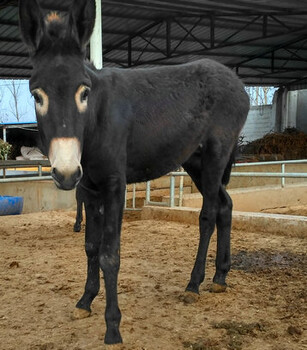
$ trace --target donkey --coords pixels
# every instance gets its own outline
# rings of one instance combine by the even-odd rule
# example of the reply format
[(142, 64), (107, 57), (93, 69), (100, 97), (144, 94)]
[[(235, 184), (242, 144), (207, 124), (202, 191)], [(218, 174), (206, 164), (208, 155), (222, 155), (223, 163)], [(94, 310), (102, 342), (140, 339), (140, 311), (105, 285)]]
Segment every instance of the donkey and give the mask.
[(76, 305), (76, 317), (89, 317), (92, 302), (99, 290), (99, 269), (103, 270), (106, 295), (106, 306), (105, 315), (106, 325), (105, 344), (122, 343), (122, 338), (119, 329), (121, 314), (118, 304), (117, 285), (120, 262), (120, 236), (126, 183), (142, 182), (159, 177), (181, 166), (186, 170), (205, 199), (199, 216), (200, 238), (198, 251), (186, 292), (197, 295), (204, 276), (206, 257), (209, 241), (216, 224), (217, 228), (217, 245), (216, 270), (213, 280), (213, 291), (223, 291), (226, 287), (225, 279), (230, 267), (230, 241), (232, 202), (224, 187), (229, 180), (236, 143), (249, 111), (249, 100), (241, 82), (232, 71), (217, 62), (207, 59), (181, 65), (141, 69), (128, 69), (106, 68), (97, 71), (85, 58), (86, 47), (91, 35), (95, 20), (95, 0), (73, 0), (67, 12), (44, 13), (37, 0), (23, 0), (19, 3), (21, 36), (28, 48), (33, 67), (31, 78), (29, 83), (31, 92), (34, 97), (38, 127), (44, 151), (48, 155), (51, 165), (51, 173), (55, 183), (62, 190), (73, 190), (78, 184), (82, 189), (86, 214), (85, 248), (88, 267), (84, 294)]

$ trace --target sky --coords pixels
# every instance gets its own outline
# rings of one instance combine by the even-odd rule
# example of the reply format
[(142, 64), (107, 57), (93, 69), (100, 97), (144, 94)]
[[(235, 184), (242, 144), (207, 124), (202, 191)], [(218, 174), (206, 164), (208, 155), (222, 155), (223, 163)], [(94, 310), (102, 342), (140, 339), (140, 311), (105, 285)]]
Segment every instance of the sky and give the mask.
[(0, 124), (13, 123), (26, 123), (30, 122), (35, 123), (36, 121), (34, 106), (34, 100), (29, 91), (29, 84), (28, 80), (14, 80), (15, 88), (15, 95), (17, 98), (17, 108), (18, 112), (19, 120), (17, 120), (16, 114), (16, 108), (12, 91), (14, 91), (13, 84), (12, 80), (0, 80)]

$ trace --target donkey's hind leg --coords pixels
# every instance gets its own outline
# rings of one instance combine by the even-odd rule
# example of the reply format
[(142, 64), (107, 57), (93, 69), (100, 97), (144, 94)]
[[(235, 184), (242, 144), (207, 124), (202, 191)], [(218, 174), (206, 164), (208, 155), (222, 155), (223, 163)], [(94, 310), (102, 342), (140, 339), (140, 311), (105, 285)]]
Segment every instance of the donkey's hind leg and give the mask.
[(91, 310), (90, 306), (92, 302), (97, 295), (100, 289), (99, 272), (99, 261), (98, 256), (100, 243), (101, 229), (103, 222), (103, 215), (101, 209), (101, 203), (95, 198), (86, 197), (84, 202), (85, 206), (86, 217), (85, 240), (85, 250), (86, 252), (88, 265), (87, 270), (87, 280), (85, 286), (84, 294), (78, 302), (74, 314), (74, 318), (82, 318), (90, 316)]
[[(194, 266), (191, 274), (191, 278), (185, 291), (187, 291), (199, 294), (199, 285), (204, 281), (205, 275), (205, 269), (206, 259), (209, 243), (214, 230), (217, 218), (220, 218), (220, 205), (221, 201), (219, 193), (222, 186), (222, 178), (228, 161), (228, 157), (221, 157), (214, 152), (214, 147), (207, 147), (207, 149), (200, 149), (192, 155), (192, 156), (183, 166), (190, 176), (203, 196), (203, 203), (199, 218), (199, 222), (200, 238), (198, 250)], [(222, 255), (223, 249), (220, 249), (219, 257)], [(219, 220), (223, 223), (223, 218)], [(216, 260), (220, 261), (220, 257)], [(216, 283), (218, 283), (218, 277)]]
[(231, 231), (232, 211), (232, 201), (224, 186), (221, 186), (219, 192), (219, 206), (216, 223), (217, 225), (217, 245), (216, 268), (216, 272), (212, 282), (214, 282), (211, 289), (212, 292), (221, 292), (225, 291), (227, 286), (225, 281), (228, 272), (229, 272), (231, 263), (230, 248), (230, 235)]

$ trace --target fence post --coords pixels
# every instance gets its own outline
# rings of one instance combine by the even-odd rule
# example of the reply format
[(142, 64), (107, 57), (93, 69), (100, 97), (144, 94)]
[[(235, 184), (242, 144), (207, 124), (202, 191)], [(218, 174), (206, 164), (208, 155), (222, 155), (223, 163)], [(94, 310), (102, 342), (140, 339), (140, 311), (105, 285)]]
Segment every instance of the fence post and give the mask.
[(135, 209), (136, 203), (136, 185), (134, 182), (133, 187), (133, 193), (132, 204), (132, 208)]
[[(281, 170), (282, 174), (285, 174), (285, 163), (282, 163), (281, 166)], [(285, 177), (282, 177), (281, 180), (281, 186), (282, 188), (285, 187)]]
[(184, 184), (184, 177), (182, 176), (180, 176), (179, 191), (179, 207), (181, 207), (183, 202), (183, 198)]
[(150, 202), (150, 189), (151, 191), (150, 186), (150, 181), (147, 181), (146, 184), (146, 198), (145, 200), (146, 204)]
[(174, 198), (175, 194), (175, 178), (172, 174), (170, 177), (170, 207), (174, 207), (175, 206), (175, 202)]

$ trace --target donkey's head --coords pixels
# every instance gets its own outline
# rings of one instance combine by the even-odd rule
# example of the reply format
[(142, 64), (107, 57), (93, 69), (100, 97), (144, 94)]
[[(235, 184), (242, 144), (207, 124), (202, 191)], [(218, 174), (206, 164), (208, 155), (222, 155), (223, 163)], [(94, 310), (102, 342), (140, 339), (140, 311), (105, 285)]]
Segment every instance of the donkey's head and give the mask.
[(68, 13), (50, 12), (45, 14), (40, 7), (37, 0), (20, 0), (19, 8), (20, 14), (20, 25), (22, 38), (29, 50), (33, 68), (30, 83), (30, 90), (35, 99), (36, 115), (44, 153), (48, 155), (52, 167), (51, 173), (58, 187), (67, 190), (73, 189), (82, 178), (82, 168), (80, 163), (83, 144), (83, 136), (89, 112), (89, 98), (91, 86), (91, 81), (86, 71), (84, 63), (85, 50), (93, 29), (95, 20), (95, 0), (73, 0)]

